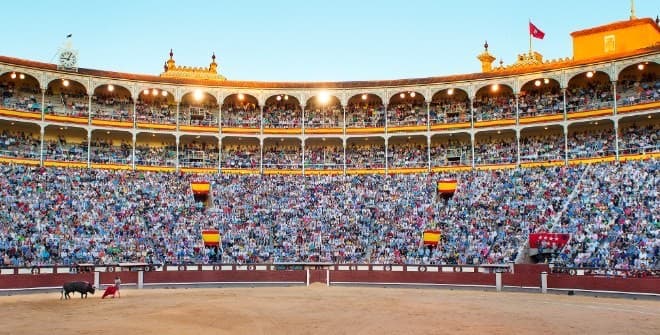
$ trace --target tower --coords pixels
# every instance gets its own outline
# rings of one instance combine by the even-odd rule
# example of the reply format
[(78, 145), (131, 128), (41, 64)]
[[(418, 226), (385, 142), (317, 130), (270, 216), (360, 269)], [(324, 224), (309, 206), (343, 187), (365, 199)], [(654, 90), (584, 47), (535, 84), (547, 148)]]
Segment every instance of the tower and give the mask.
[(482, 66), (482, 72), (488, 72), (492, 71), (492, 64), (495, 59), (497, 58), (488, 52), (488, 45), (487, 41), (485, 41), (484, 48), (484, 52), (483, 52), (477, 56), (477, 59), (481, 62)]

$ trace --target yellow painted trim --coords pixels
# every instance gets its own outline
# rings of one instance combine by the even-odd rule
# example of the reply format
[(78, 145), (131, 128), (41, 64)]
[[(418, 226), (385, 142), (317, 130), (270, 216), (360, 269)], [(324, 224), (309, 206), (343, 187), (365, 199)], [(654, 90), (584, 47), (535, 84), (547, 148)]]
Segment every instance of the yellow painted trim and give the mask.
[(606, 108), (608, 109), (603, 109), (590, 111), (578, 112), (568, 113), (566, 118), (570, 120), (575, 119), (586, 118), (590, 117), (603, 116), (612, 115), (613, 113), (613, 109), (611, 108)]
[(629, 106), (617, 107), (617, 113), (627, 113), (652, 109), (660, 108), (660, 101), (656, 102), (649, 103), (634, 105)]
[(142, 123), (138, 122), (137, 124), (137, 128), (145, 129), (149, 129), (170, 130), (174, 130), (176, 129), (176, 125), (172, 124), (162, 124), (146, 123)]
[(347, 169), (347, 174), (352, 175), (374, 174), (385, 174), (385, 170), (384, 168), (382, 169)]
[(522, 124), (526, 124), (537, 123), (542, 122), (557, 121), (563, 120), (563, 114), (556, 114), (554, 115), (548, 115), (533, 117), (526, 117), (520, 118), (519, 123)]
[(343, 173), (343, 170), (312, 170), (306, 169), (305, 172), (306, 175), (338, 175)]
[(41, 118), (41, 113), (27, 112), (10, 110), (4, 109), (0, 109), (0, 115), (18, 118), (34, 120), (40, 120)]
[(461, 166), (444, 166), (434, 167), (430, 170), (433, 172), (456, 172), (469, 171), (473, 168), (471, 166), (463, 165)]
[(302, 169), (297, 170), (293, 169), (264, 169), (263, 172), (264, 175), (302, 175)]
[(264, 128), (263, 132), (265, 133), (263, 134), (301, 134), (303, 129), (299, 128)]
[(222, 168), (221, 171), (221, 173), (226, 174), (259, 174), (259, 169), (244, 169), (226, 168)]
[(390, 127), (388, 128), (388, 132), (393, 132), (391, 133), (398, 132), (407, 132), (426, 131), (427, 126), (423, 125), (416, 125), (412, 126), (400, 126)]
[(489, 170), (508, 169), (512, 169), (516, 168), (516, 163), (508, 163), (504, 164), (494, 164), (476, 165), (475, 168), (477, 170)]
[(136, 166), (136, 171), (143, 171), (162, 172), (172, 172), (176, 171), (176, 167), (153, 166)]
[(563, 161), (545, 161), (541, 162), (527, 162), (521, 163), (521, 167), (526, 168), (545, 167), (549, 167), (562, 166), (566, 163)]
[(132, 166), (128, 164), (116, 164), (96, 163), (92, 163), (91, 168), (95, 169), (99, 169), (120, 170), (132, 170)]
[(342, 134), (343, 132), (342, 128), (315, 128), (311, 129), (306, 127), (305, 132), (307, 134)]
[(80, 124), (88, 124), (88, 120), (89, 121), (87, 117), (73, 117), (54, 115), (50, 115), (46, 114), (45, 116), (45, 120), (52, 121), (60, 122), (64, 122)]
[(50, 161), (44, 161), (44, 166), (49, 167), (56, 167), (77, 168), (87, 168), (87, 163), (85, 162), (70, 162)]
[(468, 122), (463, 122), (461, 123), (455, 123), (441, 124), (431, 125), (430, 128), (432, 131), (435, 130), (459, 129), (466, 128), (470, 128), (472, 123)]
[(249, 134), (259, 133), (261, 129), (257, 128), (247, 128), (227, 127), (223, 127), (221, 130), (222, 133), (226, 133)]
[(21, 158), (7, 157), (0, 157), (0, 163), (14, 164), (33, 165), (39, 165), (41, 161), (34, 159)]
[(423, 173), (427, 173), (429, 169), (425, 168), (390, 168), (387, 173), (394, 174), (404, 174)]
[(494, 126), (502, 126), (515, 125), (516, 121), (515, 119), (506, 119), (504, 120), (499, 120), (481, 121), (475, 122), (474, 128), (480, 128)]
[(347, 134), (384, 134), (385, 130), (384, 131), (384, 127), (380, 127), (376, 128), (347, 128), (346, 131)]
[(102, 120), (98, 120), (92, 119), (92, 123), (93, 125), (104, 126), (116, 127), (123, 128), (132, 128), (133, 126), (133, 122), (127, 121), (122, 121)]
[(189, 131), (217, 133), (218, 133), (219, 129), (218, 127), (200, 126), (179, 126), (180, 131)]
[(587, 158), (573, 159), (569, 159), (569, 165), (591, 164), (598, 163), (607, 162), (611, 162), (615, 161), (616, 157), (614, 156), (607, 156), (603, 157)]
[(218, 173), (218, 169), (216, 168), (190, 168), (182, 167), (181, 166), (180, 171), (186, 173), (190, 173), (209, 174)]
[(636, 154), (624, 155), (620, 155), (620, 161), (623, 162), (633, 160), (657, 159), (660, 159), (660, 152), (653, 152), (655, 153)]

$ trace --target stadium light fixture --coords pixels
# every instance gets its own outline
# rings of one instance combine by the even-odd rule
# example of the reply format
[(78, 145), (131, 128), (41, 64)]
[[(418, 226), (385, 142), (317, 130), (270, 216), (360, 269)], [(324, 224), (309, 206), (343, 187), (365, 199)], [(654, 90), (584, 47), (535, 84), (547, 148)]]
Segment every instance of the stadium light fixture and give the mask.
[(641, 71), (642, 70), (644, 70), (645, 66), (643, 63), (639, 63), (641, 64), (638, 64), (637, 68)]
[(62, 82), (62, 83), (64, 87), (68, 87), (70, 84), (71, 83), (67, 80), (65, 78)]
[(451, 96), (452, 95), (454, 94), (454, 90), (453, 88), (449, 88), (447, 92), (447, 94)]
[(411, 92), (410, 94), (411, 95), (409, 96), (414, 98), (416, 94), (415, 92)]
[(239, 92), (238, 97), (237, 95), (239, 101), (243, 101), (245, 97), (244, 98), (244, 94), (240, 93)]
[(536, 87), (540, 87), (541, 86), (541, 82), (540, 80), (536, 80), (534, 84)]
[(152, 95), (156, 96), (157, 94), (158, 96), (159, 91), (156, 89), (152, 89), (152, 93), (151, 91)]
[(328, 92), (326, 91), (321, 91), (318, 96), (318, 99), (321, 104), (325, 104), (329, 102), (330, 98), (330, 96)]
[(144, 95), (149, 95), (150, 93), (151, 92), (147, 89), (146, 88), (143, 92)]
[(363, 100), (367, 100), (367, 94), (362, 94), (361, 99)]
[(277, 101), (281, 101), (282, 99), (282, 97), (278, 95), (276, 98)]
[(405, 93), (400, 93), (400, 95), (399, 95), (401, 99), (405, 98)]
[(110, 132), (111, 131), (106, 131), (106, 135), (107, 133), (109, 136)]
[(193, 93), (193, 98), (197, 101), (201, 101), (203, 97), (203, 93), (200, 89), (196, 89)]
[(163, 97), (166, 97), (168, 94), (168, 92), (166, 91), (162, 91), (161, 93)]
[(491, 91), (493, 92), (497, 92), (499, 89), (499, 84), (493, 84), (491, 87)]
[(107, 88), (109, 92), (113, 92), (114, 90), (114, 85), (109, 84)]
[(588, 71), (586, 75), (587, 77), (588, 78), (592, 78), (594, 76), (594, 72), (593, 71), (589, 71), (589, 73)]
[(548, 78), (544, 78), (543, 82), (545, 83), (543, 84), (549, 84), (550, 80)]
[(653, 116), (649, 114), (647, 117), (649, 119), (653, 118), (651, 117)]
[(12, 80), (13, 79), (16, 79), (17, 75), (15, 72), (12, 72), (10, 76)]
[(24, 78), (25, 80), (25, 74), (21, 73), (19, 76), (19, 79), (23, 80)]

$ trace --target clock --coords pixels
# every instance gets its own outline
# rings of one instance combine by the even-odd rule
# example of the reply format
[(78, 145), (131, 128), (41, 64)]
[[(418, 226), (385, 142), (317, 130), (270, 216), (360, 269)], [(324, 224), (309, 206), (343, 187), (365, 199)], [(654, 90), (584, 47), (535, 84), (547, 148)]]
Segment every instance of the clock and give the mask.
[(60, 66), (64, 68), (76, 68), (77, 66), (77, 53), (73, 50), (63, 50), (60, 54), (59, 58)]

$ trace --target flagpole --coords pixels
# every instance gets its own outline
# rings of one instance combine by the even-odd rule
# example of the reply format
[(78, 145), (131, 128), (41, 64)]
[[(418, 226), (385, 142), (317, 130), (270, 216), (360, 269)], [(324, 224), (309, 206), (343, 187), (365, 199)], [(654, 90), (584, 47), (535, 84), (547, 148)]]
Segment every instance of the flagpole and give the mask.
[(529, 54), (531, 57), (532, 53), (532, 34), (530, 29), (529, 28), (531, 25), (531, 17), (528, 22), (528, 26), (529, 42)]

